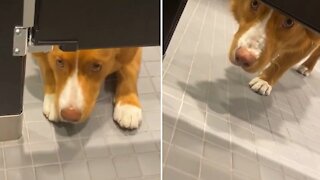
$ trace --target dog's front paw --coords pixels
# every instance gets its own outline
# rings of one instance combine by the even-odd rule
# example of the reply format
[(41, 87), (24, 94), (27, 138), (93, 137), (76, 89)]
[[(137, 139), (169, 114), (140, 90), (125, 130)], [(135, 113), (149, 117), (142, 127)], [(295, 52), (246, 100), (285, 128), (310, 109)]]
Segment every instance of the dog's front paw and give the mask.
[(272, 87), (267, 81), (263, 80), (258, 77), (257, 77), (253, 79), (249, 82), (249, 84), (250, 88), (255, 92), (261, 95), (265, 95), (266, 96), (270, 95), (271, 91), (272, 91)]
[(300, 65), (296, 71), (304, 76), (309, 76), (310, 75), (310, 71), (309, 68), (303, 65)]
[(48, 120), (51, 121), (55, 122), (59, 121), (58, 111), (57, 111), (55, 103), (55, 94), (46, 94), (44, 97), (43, 109), (43, 113)]
[(114, 120), (118, 123), (120, 127), (130, 129), (134, 129), (138, 128), (142, 120), (142, 112), (141, 108), (138, 107), (133, 105), (127, 104), (123, 104), (117, 103), (114, 110)]

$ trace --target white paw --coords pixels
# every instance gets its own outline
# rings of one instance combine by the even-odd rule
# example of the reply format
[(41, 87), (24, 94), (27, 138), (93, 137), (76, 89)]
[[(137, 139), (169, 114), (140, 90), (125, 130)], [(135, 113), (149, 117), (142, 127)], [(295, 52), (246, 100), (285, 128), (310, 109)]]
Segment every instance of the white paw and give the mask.
[(297, 70), (297, 72), (305, 76), (309, 76), (310, 74), (310, 72), (308, 68), (303, 65), (300, 65)]
[(142, 111), (139, 107), (127, 104), (122, 104), (118, 103), (115, 107), (113, 116), (115, 121), (121, 126), (119, 127), (130, 129), (134, 129), (138, 128), (142, 120)]
[(268, 82), (259, 78), (260, 77), (255, 77), (257, 78), (252, 79), (249, 83), (250, 88), (257, 93), (261, 95), (265, 95), (266, 96), (270, 95), (270, 94), (272, 90), (272, 86), (268, 84)]
[(46, 117), (49, 121), (52, 121), (56, 122), (60, 120), (59, 119), (58, 113), (56, 109), (55, 102), (55, 94), (45, 94), (44, 98), (43, 107), (43, 112)]

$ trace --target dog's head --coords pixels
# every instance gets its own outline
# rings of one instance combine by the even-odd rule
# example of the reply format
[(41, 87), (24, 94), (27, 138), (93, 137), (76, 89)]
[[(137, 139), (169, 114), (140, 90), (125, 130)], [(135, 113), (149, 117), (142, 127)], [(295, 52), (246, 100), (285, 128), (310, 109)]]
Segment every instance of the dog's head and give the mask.
[(248, 72), (256, 72), (262, 69), (275, 58), (280, 54), (288, 52), (292, 52), (308, 47), (310, 40), (314, 34), (299, 23), (293, 19), (282, 14), (278, 11), (272, 9), (258, 0), (231, 0), (231, 6), (232, 12), (239, 25), (239, 28), (234, 37), (229, 53), (229, 58), (232, 63), (241, 67)]
[(54, 47), (52, 51), (47, 54), (47, 59), (54, 75), (56, 100), (57, 109), (61, 120), (76, 123), (85, 121), (90, 114), (95, 104), (101, 85), (108, 74), (112, 73), (117, 65), (115, 59), (117, 49), (105, 49), (83, 50), (72, 52), (65, 52), (56, 47)]

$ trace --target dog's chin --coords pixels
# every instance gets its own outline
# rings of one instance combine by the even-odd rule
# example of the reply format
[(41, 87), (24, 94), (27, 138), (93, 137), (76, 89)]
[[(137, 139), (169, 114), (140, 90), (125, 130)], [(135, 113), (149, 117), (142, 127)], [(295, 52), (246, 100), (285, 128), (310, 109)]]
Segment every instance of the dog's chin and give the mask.
[(249, 66), (240, 65), (235, 62), (235, 60), (230, 59), (230, 61), (232, 64), (241, 68), (245, 71), (249, 73), (255, 73), (260, 69), (257, 67), (258, 63), (257, 62)]
[(250, 73), (254, 73), (258, 72), (259, 68), (257, 67), (257, 63), (254, 64), (249, 66), (241, 66), (242, 69), (246, 72)]
[(62, 119), (58, 122), (60, 122), (66, 124), (74, 124), (72, 125), (84, 124), (88, 121), (84, 120), (76, 121), (70, 121)]
[(60, 116), (59, 119), (58, 123), (59, 122), (66, 124), (73, 124), (75, 125), (79, 124), (83, 124), (87, 122), (89, 118), (90, 117), (83, 117), (79, 120), (75, 121), (67, 120), (63, 118)]

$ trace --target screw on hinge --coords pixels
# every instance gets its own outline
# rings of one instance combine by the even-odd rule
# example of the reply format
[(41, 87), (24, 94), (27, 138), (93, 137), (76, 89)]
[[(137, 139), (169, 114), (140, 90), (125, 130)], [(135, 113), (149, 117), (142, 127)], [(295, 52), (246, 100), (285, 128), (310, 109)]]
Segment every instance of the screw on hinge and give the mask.
[(15, 54), (19, 54), (20, 53), (20, 49), (19, 48), (15, 48), (14, 51)]
[(21, 34), (21, 30), (18, 28), (16, 28), (15, 31), (16, 35), (20, 35)]

